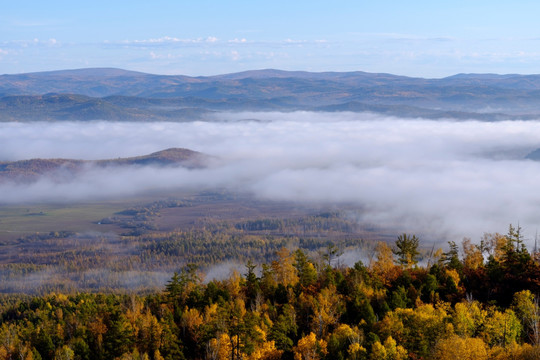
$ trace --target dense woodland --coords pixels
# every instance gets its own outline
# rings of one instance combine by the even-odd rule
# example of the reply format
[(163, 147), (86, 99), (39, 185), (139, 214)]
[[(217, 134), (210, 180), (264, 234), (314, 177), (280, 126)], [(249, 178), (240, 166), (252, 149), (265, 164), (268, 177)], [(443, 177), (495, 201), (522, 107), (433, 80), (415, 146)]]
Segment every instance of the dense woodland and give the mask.
[(536, 252), (530, 253), (524, 245), (520, 229), (510, 226), (508, 235), (486, 234), (479, 245), (467, 239), (459, 246), (451, 241), (448, 252), (434, 251), (425, 266), (418, 265), (419, 238), (404, 233), (391, 245), (381, 242), (377, 245), (375, 255), (369, 265), (358, 262), (352, 267), (338, 266), (334, 260), (336, 248), (329, 246), (322, 259), (312, 259), (302, 250), (278, 249), (273, 261), (257, 265), (248, 260), (242, 273), (234, 273), (224, 280), (204, 281), (196, 265), (188, 265), (172, 277), (162, 291), (147, 295), (90, 293), (50, 294), (36, 297), (7, 295), (1, 298), (0, 359), (298, 359), (538, 359), (540, 355), (540, 312), (537, 295), (540, 289), (540, 263)]

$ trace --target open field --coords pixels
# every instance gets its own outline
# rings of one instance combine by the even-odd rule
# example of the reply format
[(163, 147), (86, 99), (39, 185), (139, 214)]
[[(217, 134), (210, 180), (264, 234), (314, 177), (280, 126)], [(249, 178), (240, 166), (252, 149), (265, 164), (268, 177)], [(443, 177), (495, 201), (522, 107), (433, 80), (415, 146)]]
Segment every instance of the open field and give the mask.
[(45, 233), (57, 231), (104, 231), (118, 231), (118, 227), (107, 225), (100, 225), (96, 223), (101, 219), (107, 217), (130, 206), (133, 202), (126, 201), (110, 202), (75, 204), (68, 205), (64, 204), (22, 205), (12, 206), (0, 206), (0, 241), (12, 240), (22, 236), (38, 233)]

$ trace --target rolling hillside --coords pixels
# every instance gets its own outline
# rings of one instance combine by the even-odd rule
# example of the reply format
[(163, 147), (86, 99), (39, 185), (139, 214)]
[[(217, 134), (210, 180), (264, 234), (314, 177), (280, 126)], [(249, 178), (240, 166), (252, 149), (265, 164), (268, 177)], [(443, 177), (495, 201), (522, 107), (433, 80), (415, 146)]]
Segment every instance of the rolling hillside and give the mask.
[(171, 148), (143, 156), (124, 158), (101, 160), (50, 159), (33, 159), (10, 162), (0, 162), (0, 181), (5, 180), (31, 181), (37, 179), (39, 176), (53, 173), (57, 175), (68, 176), (82, 170), (86, 166), (110, 167), (117, 166), (181, 166), (191, 168), (202, 167), (208, 157), (201, 153), (186, 149), (180, 148)]
[(540, 113), (540, 75), (461, 74), (441, 79), (428, 79), (359, 72), (328, 72), (314, 73), (297, 71), (259, 70), (214, 76), (200, 77), (155, 75), (116, 69), (103, 68), (58, 71), (0, 76), (0, 121), (61, 120), (83, 120), (180, 121), (197, 120), (214, 111), (290, 111), (298, 110), (323, 111), (369, 111), (397, 116), (439, 118), (454, 117), (460, 119), (473, 118), (481, 120), (520, 119), (537, 118)]

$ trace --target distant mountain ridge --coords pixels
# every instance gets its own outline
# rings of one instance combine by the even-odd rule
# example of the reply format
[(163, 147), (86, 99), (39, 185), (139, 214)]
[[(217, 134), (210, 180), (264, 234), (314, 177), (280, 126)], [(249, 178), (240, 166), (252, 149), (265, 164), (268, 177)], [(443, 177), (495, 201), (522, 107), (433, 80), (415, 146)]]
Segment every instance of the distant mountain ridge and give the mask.
[(398, 116), (416, 116), (424, 114), (432, 119), (453, 116), (486, 120), (498, 120), (502, 118), (538, 118), (540, 113), (540, 75), (459, 74), (441, 79), (424, 79), (380, 73), (352, 72), (323, 72), (287, 71), (271, 69), (246, 71), (238, 73), (196, 77), (180, 75), (156, 75), (111, 68), (65, 70), (0, 76), (0, 121), (57, 120), (101, 120), (182, 121), (198, 119), (213, 111), (292, 111), (296, 110), (359, 111), (372, 111)]
[(0, 180), (14, 180), (31, 181), (36, 179), (40, 176), (60, 172), (62, 176), (66, 176), (72, 175), (82, 170), (88, 166), (102, 167), (125, 166), (147, 166), (149, 165), (162, 167), (167, 166), (180, 166), (188, 168), (199, 168), (204, 166), (209, 157), (201, 153), (187, 149), (181, 148), (171, 148), (164, 150), (152, 153), (148, 155), (134, 157), (102, 160), (51, 159), (33, 159), (10, 162), (0, 162)]

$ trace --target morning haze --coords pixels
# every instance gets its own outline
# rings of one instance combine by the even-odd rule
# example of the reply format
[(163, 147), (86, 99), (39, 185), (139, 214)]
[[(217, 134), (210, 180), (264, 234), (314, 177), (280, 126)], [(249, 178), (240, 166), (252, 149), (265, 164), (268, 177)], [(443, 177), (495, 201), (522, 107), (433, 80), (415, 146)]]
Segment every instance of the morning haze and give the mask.
[[(248, 193), (260, 199), (314, 203), (336, 206), (352, 203), (365, 210), (360, 220), (368, 223), (399, 225), (413, 232), (444, 240), (465, 237), (480, 237), (484, 231), (504, 231), (509, 223), (518, 222), (526, 229), (529, 239), (536, 226), (539, 199), (535, 196), (536, 176), (540, 163), (524, 158), (540, 144), (540, 123), (535, 121), (506, 121), (494, 122), (412, 119), (405, 119), (366, 113), (335, 112), (243, 113), (216, 113), (205, 121), (146, 123), (92, 121), (81, 123), (70, 122), (1, 124), (4, 161), (38, 158), (106, 159), (144, 154), (180, 145), (210, 156), (211, 160), (202, 168), (139, 166), (89, 166), (69, 177), (63, 177), (54, 172), (29, 182), (17, 182), (6, 179), (0, 184), (3, 204), (47, 202), (72, 202), (134, 196), (157, 190), (163, 191), (225, 189), (232, 192)], [(36, 126), (40, 128), (39, 139), (28, 135)]]

